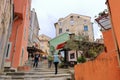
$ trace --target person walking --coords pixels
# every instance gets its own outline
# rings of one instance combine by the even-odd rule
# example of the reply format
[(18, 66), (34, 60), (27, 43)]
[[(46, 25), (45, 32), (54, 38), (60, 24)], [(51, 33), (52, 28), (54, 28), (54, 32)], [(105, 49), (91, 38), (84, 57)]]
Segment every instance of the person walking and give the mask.
[(59, 60), (59, 56), (56, 52), (53, 56), (54, 60), (55, 72), (56, 75), (58, 72), (58, 68)]
[(51, 68), (53, 60), (53, 59), (52, 55), (48, 55), (48, 59), (47, 57), (48, 61), (48, 68)]
[(40, 53), (37, 51), (34, 56), (34, 62), (33, 67), (37, 67), (36, 68), (38, 67), (38, 63), (40, 59)]

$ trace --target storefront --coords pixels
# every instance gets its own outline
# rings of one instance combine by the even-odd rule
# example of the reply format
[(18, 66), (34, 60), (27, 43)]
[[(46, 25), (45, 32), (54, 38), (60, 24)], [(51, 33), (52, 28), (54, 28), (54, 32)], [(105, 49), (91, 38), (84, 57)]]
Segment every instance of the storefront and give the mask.
[(45, 54), (41, 49), (37, 49), (37, 48), (33, 46), (31, 47), (27, 47), (28, 55), (28, 59), (31, 58), (35, 57), (34, 56), (34, 54), (37, 50), (39, 52), (41, 56), (44, 54)]

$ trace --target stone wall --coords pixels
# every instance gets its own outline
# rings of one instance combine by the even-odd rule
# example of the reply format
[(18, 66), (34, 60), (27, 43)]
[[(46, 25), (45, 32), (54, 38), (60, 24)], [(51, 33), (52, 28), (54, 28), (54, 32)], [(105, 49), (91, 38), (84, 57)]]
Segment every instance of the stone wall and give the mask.
[[(5, 52), (6, 50), (8, 38), (10, 33), (9, 34), (9, 30), (11, 25), (11, 19), (10, 21), (11, 17), (11, 13), (12, 5), (12, 0), (1, 0), (0, 3), (0, 65), (3, 65)], [(4, 66), (0, 66), (0, 68), (2, 67)]]

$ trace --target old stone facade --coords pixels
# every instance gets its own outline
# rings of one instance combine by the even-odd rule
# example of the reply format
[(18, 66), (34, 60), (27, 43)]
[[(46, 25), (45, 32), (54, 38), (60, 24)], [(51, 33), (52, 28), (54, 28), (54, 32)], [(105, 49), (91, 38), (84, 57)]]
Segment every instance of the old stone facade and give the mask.
[(75, 33), (75, 35), (81, 35), (79, 34), (86, 36), (88, 36), (86, 37), (90, 40), (88, 41), (93, 41), (94, 40), (93, 25), (91, 21), (91, 18), (89, 16), (85, 16), (77, 14), (72, 14), (68, 15), (68, 16), (64, 18), (60, 18), (58, 21), (58, 22), (55, 23), (56, 32), (56, 36), (57, 36), (63, 33), (68, 32)]
[(44, 50), (44, 53), (49, 54), (50, 53), (49, 50), (49, 43), (48, 43), (51, 39), (51, 38), (43, 34), (42, 33), (39, 37), (40, 41), (40, 48), (43, 52)]
[(0, 3), (0, 68), (3, 68), (4, 60), (6, 54), (6, 50), (8, 42), (8, 38), (10, 37), (12, 25), (13, 15), (13, 1), (11, 0), (1, 0)]
[(39, 34), (39, 30), (40, 30), (38, 21), (37, 16), (37, 15), (34, 8), (33, 8), (31, 12), (31, 17), (29, 31), (29, 35), (28, 42), (28, 46), (30, 46), (30, 47), (34, 45), (34, 43), (39, 43), (38, 34)]

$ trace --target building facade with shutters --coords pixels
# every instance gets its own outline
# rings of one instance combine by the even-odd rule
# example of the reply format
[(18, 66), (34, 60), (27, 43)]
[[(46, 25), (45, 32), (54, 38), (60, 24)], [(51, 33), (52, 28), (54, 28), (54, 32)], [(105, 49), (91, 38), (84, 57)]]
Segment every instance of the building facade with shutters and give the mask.
[(56, 29), (56, 36), (60, 35), (61, 34), (66, 32), (75, 33), (75, 35), (83, 35), (87, 37), (89, 41), (93, 42), (94, 40), (93, 25), (93, 23), (91, 21), (91, 17), (77, 14), (71, 14), (69, 15), (64, 18), (61, 18), (58, 20), (59, 21), (54, 24)]

